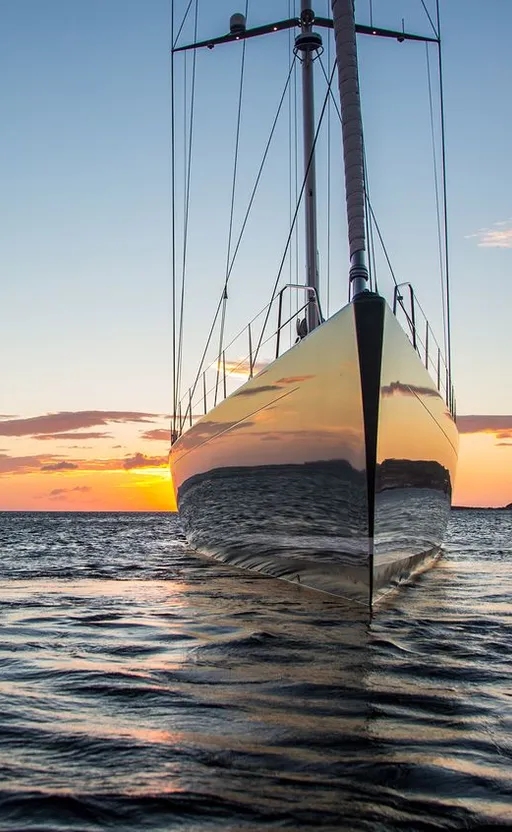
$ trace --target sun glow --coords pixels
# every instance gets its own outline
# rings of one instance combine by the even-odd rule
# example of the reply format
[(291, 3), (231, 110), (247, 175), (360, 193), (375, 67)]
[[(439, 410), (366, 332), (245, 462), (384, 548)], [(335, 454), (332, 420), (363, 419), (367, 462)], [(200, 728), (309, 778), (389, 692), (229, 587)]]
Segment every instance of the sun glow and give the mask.
[(488, 433), (461, 434), (460, 439), (459, 461), (455, 486), (454, 505), (483, 506), (501, 507), (512, 502), (512, 443), (500, 442), (494, 434)]
[(135, 474), (139, 476), (146, 476), (154, 478), (155, 477), (168, 481), (170, 483), (171, 478), (170, 476), (170, 472), (168, 467), (163, 467), (159, 468), (136, 468), (130, 469), (129, 474)]

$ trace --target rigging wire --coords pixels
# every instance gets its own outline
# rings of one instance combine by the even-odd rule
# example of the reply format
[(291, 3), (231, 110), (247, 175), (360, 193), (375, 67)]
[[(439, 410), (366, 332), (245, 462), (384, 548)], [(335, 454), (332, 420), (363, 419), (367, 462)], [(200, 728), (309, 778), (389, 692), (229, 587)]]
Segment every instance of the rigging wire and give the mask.
[(280, 115), (293, 72), (297, 61), (294, 55), (287, 77), (285, 84), (262, 158), (251, 194), (241, 228), (233, 254), (228, 273), (216, 311), (213, 323), (209, 333), (199, 366), (192, 388), (192, 395), (194, 395), (201, 373), (205, 358), (210, 345), (213, 334), (218, 317), (224, 298), (224, 294), (227, 287), (242, 240), (252, 207), (263, 171)]
[[(192, 65), (191, 94), (190, 105), (190, 117), (188, 133), (188, 147), (187, 143), (186, 116), (184, 120), (185, 129), (184, 142), (186, 178), (184, 193), (184, 218), (181, 287), (178, 339), (177, 378), (176, 382), (179, 390), (181, 383), (183, 352), (184, 304), (185, 297), (186, 269), (188, 246), (188, 235), (192, 155), (196, 74), (196, 59), (197, 53), (194, 49)], [(198, 0), (195, 3), (194, 26), (194, 41), (197, 41), (198, 23)], [(186, 67), (186, 56), (185, 61), (184, 81), (185, 85), (184, 96), (184, 107), (186, 115), (186, 86), (187, 82)]]
[(294, 229), (305, 188), (309, 172), (313, 159), (320, 130), (329, 98), (332, 83), (336, 67), (336, 64), (334, 64), (329, 83), (324, 99), (317, 127), (315, 133), (310, 154), (304, 175), (290, 230), (286, 242), (285, 247), (271, 295), (270, 299), (255, 353), (254, 358), (254, 362), (256, 362), (270, 314), (272, 304), (275, 298), (278, 284), (283, 270)]
[[(326, 82), (328, 86), (328, 91), (337, 113), (340, 123), (342, 122), (341, 112), (338, 103), (334, 94), (332, 90), (332, 79), (330, 83), (330, 81), (321, 56), (319, 56), (319, 62), (323, 72)], [(333, 71), (336, 66), (336, 59), (335, 59)]]
[(449, 386), (451, 387), (452, 370), (451, 353), (451, 326), (450, 303), (450, 281), (449, 258), (448, 227), (447, 196), (446, 165), (445, 117), (444, 112), (444, 89), (443, 78), (442, 55), (440, 37), (441, 32), (440, 21), (440, 7), (439, 0), (436, 0), (436, 15), (437, 27), (439, 35), (438, 50), (438, 64), (439, 78), (441, 129), (442, 171), (443, 201), (444, 236), (445, 256), (445, 284), (446, 296), (447, 352), (446, 356)]
[[(231, 249), (237, 177), (241, 120), (245, 67), (246, 45), (247, 41), (244, 39), (242, 49), (238, 104), (235, 149), (232, 183), (229, 228), (226, 261), (226, 268), (219, 342), (219, 359), (217, 369), (214, 404), (217, 403), (218, 388), (220, 376), (220, 359), (222, 352), (225, 326), (226, 308), (228, 297), (227, 288)], [(249, 0), (246, 0), (245, 7), (245, 19), (247, 19), (248, 13)]]
[[(293, 125), (292, 88), (289, 86), (288, 95), (288, 179), (289, 223), (291, 222), (293, 207), (293, 158), (292, 131)], [(290, 250), (288, 278), (288, 282), (292, 284), (293, 264), (292, 252)], [(290, 52), (292, 52), (292, 30), (288, 28), (288, 47)], [(291, 321), (292, 315), (292, 294), (289, 292), (289, 318)], [(288, 18), (291, 19), (292, 13), (292, 0), (288, 0)], [(291, 348), (292, 336), (292, 330), (290, 326), (289, 333), (289, 345)]]
[[(327, 214), (326, 267), (326, 281), (327, 285), (326, 296), (326, 312), (328, 318), (330, 313), (330, 277), (331, 233), (331, 136), (331, 108), (330, 101), (327, 110), (327, 191), (326, 197), (327, 201)], [(331, 59), (331, 40), (330, 33), (328, 33), (327, 40), (327, 64), (330, 65)]]
[[(368, 261), (368, 276), (370, 291), (373, 292), (373, 276), (371, 260), (369, 256)], [(365, 227), (366, 239), (369, 240), (369, 235), (370, 233), (369, 228), (368, 211), (365, 211)], [(348, 301), (350, 301), (350, 285), (349, 287)], [(364, 171), (363, 176), (364, 178)]]
[[(298, 84), (297, 80), (298, 60), (296, 55), (293, 65), (293, 81), (289, 86), (290, 106), (290, 129), (289, 133), (290, 165), (289, 222), (291, 224), (295, 205), (297, 200), (299, 176), (299, 165), (298, 116)], [(289, 260), (290, 265), (289, 284), (299, 285), (299, 234), (296, 226), (293, 243), (290, 247)], [(298, 310), (299, 304), (299, 297), (297, 292), (288, 292), (289, 303), (290, 339), (290, 348), (295, 337), (292, 321), (293, 317), (292, 309)], [(289, 0), (289, 18), (294, 17), (298, 19), (299, 15), (296, 6), (296, 0)], [(291, 52), (293, 35), (290, 28), (289, 33), (289, 44)]]
[(396, 288), (398, 284), (394, 271), (391, 264), (391, 261), (384, 243), (383, 237), (378, 224), (378, 223), (372, 206), (368, 198), (367, 202), (370, 212), (375, 228), (377, 232), (382, 249), (391, 275), (393, 280)]
[(176, 433), (177, 407), (178, 394), (176, 380), (176, 263), (176, 229), (175, 206), (176, 185), (175, 166), (175, 125), (174, 92), (175, 83), (174, 74), (174, 54), (173, 50), (174, 36), (174, 2), (171, 0), (170, 7), (170, 40), (171, 44), (170, 57), (170, 87), (171, 99), (170, 103), (171, 129), (171, 244), (172, 276), (172, 355), (173, 407), (171, 421), (171, 442)]
[(425, 0), (420, 0), (421, 3), (434, 33), (435, 37), (439, 39), (439, 20), (437, 30), (436, 28), (426, 5)]
[[(298, 58), (294, 63), (293, 87), (294, 105), (294, 201), (296, 204), (298, 198), (299, 186), (299, 115), (298, 100), (299, 96), (298, 77)], [(296, 225), (294, 234), (295, 242), (294, 248), (295, 276), (295, 284), (299, 285), (299, 257), (300, 245), (299, 230)], [(299, 304), (299, 292), (294, 291), (296, 313), (298, 312)], [(296, 3), (294, 3), (294, 10), (295, 16), (298, 16)]]
[[(293, 82), (288, 85), (289, 118), (288, 123), (289, 173), (289, 223), (291, 224), (295, 202), (297, 196), (298, 182), (297, 105), (297, 61), (295, 55), (292, 65), (293, 73)], [(294, 246), (290, 247), (289, 264), (289, 276), (288, 280), (289, 284), (298, 283), (298, 246), (296, 237)], [(291, 321), (293, 317), (292, 312), (293, 305), (297, 303), (296, 293), (289, 292), (288, 299), (290, 328), (289, 329), (289, 344), (291, 348), (294, 335)], [(296, 15), (295, 0), (288, 0), (288, 15), (289, 19)], [(288, 44), (290, 53), (292, 52), (293, 38), (292, 30), (288, 29)]]
[(369, 187), (369, 177), (366, 154), (366, 150), (364, 147), (365, 184), (365, 191), (366, 213), (368, 221), (368, 230), (369, 262), (370, 272), (373, 278), (374, 291), (379, 293), (379, 288), (377, 274), (377, 264), (375, 246), (375, 241), (372, 218), (370, 212), (371, 201)]
[[(374, 285), (375, 292), (379, 293), (379, 288), (377, 276), (377, 265), (375, 247), (375, 241), (372, 222), (370, 216), (369, 217), (369, 261), (372, 262), (372, 270)], [(367, 197), (368, 207), (370, 204), (370, 199), (368, 193), (366, 196)], [(369, 210), (367, 211), (369, 216)]]
[[(183, 62), (183, 135), (182, 139), (183, 143), (184, 161), (184, 170), (187, 171), (187, 139), (188, 135), (187, 130), (187, 107), (188, 99), (187, 95), (188, 91), (188, 72), (187, 74), (188, 62), (187, 54), (185, 52)], [(183, 189), (183, 215), (185, 218), (186, 212), (186, 186)]]
[(282, 108), (290, 82), (290, 79), (297, 60), (294, 56), (285, 84), (285, 86), (279, 102), (277, 110), (271, 129), (252, 191), (241, 228), (234, 251), (227, 276), (227, 281), (229, 280), (245, 229), (264, 167)]
[[(193, 0), (189, 0), (189, 2), (184, 14), (183, 18), (175, 38), (171, 40), (172, 50), (175, 49), (180, 36), (188, 16)], [(174, 4), (172, 1), (172, 7)]]
[(364, 191), (366, 207), (365, 214), (366, 237), (367, 237), (369, 253), (368, 260), (368, 271), (369, 275), (370, 291), (378, 291), (376, 276), (376, 271), (374, 271), (375, 262), (372, 262), (372, 242), (372, 228), (370, 214), (368, 208), (370, 201), (368, 168), (366, 152), (366, 147), (363, 140), (363, 173)]
[(443, 333), (445, 354), (447, 354), (447, 331), (446, 310), (444, 276), (443, 251), (439, 189), (439, 179), (435, 141), (434, 116), (430, 64), (428, 43), (425, 43), (426, 57), (428, 89), (430, 116), (431, 137), (432, 141), (433, 165), (435, 196), (437, 226), (439, 263), (441, 287)]

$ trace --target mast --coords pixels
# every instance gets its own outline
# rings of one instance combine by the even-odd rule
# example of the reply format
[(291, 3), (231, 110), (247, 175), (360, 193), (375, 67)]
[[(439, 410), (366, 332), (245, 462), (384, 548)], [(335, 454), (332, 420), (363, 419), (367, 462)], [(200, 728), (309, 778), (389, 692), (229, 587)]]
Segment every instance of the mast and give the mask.
[(303, 134), (305, 181), (305, 227), (306, 249), (306, 284), (315, 290), (316, 296), (308, 305), (307, 312), (308, 332), (312, 331), (319, 323), (317, 300), (319, 293), (319, 280), (317, 264), (317, 229), (315, 153), (314, 149), (315, 131), (314, 102), (313, 53), (322, 46), (322, 38), (318, 33), (311, 31), (315, 16), (309, 5), (309, 0), (301, 0), (301, 14), (300, 18), (301, 32), (295, 39), (295, 53), (301, 53), (302, 71), (303, 115)]
[(368, 272), (366, 264), (364, 163), (362, 121), (358, 73), (354, 0), (331, 0), (332, 6), (342, 119), (342, 132), (350, 260), (350, 298), (354, 297), (368, 288)]

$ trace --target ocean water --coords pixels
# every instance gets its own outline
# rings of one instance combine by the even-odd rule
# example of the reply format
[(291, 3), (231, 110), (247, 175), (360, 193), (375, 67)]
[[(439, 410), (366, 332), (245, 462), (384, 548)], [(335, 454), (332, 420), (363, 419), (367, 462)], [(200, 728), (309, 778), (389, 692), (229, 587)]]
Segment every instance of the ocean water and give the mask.
[(1, 581), (0, 596), (0, 830), (280, 830), (408, 830), (512, 828), (512, 511), (453, 511), (445, 555), (434, 568), (384, 601), (370, 623), (365, 614), (335, 599), (269, 578), (243, 573), (188, 551), (174, 515), (0, 514)]

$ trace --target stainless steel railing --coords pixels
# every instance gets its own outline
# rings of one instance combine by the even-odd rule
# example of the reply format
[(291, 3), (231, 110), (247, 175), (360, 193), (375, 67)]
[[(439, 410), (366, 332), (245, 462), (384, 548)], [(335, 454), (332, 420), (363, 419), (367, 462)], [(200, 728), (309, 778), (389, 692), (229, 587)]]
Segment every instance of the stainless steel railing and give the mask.
[(397, 313), (402, 312), (407, 325), (405, 329), (414, 348), (422, 359), (427, 369), (436, 383), (439, 391), (443, 396), (447, 407), (454, 419), (456, 415), (456, 404), (453, 385), (446, 359), (423, 309), (416, 296), (412, 285), (408, 281), (395, 286), (393, 301), (393, 312), (397, 318)]
[[(319, 300), (315, 289), (301, 284), (286, 284), (279, 292), (222, 350), (208, 365), (198, 373), (195, 380), (178, 402), (172, 433), (172, 443), (194, 424), (195, 420), (203, 416), (266, 366), (270, 362), (288, 350), (293, 344), (283, 349), (283, 331), (308, 308), (311, 303), (315, 305), (319, 320), (323, 321)], [(456, 409), (454, 390), (446, 360), (425, 313), (418, 300), (410, 283), (406, 282), (395, 286), (393, 300), (393, 312), (398, 319), (400, 314), (405, 318), (405, 330), (441, 393), (451, 414), (455, 419)], [(300, 307), (283, 319), (284, 299), (285, 293), (299, 290), (305, 293), (306, 300)], [(265, 336), (265, 329), (271, 309), (276, 307), (277, 317), (276, 326), (269, 335)], [(255, 336), (260, 317), (264, 319), (257, 340)], [(229, 360), (229, 354), (244, 355), (234, 360)], [(266, 347), (268, 355), (259, 359)]]
[[(316, 307), (318, 320), (323, 321), (319, 300), (315, 289), (301, 284), (286, 284), (271, 300), (222, 350), (209, 365), (198, 373), (194, 382), (178, 402), (173, 422), (172, 443), (200, 417), (207, 414), (212, 407), (219, 403), (262, 369), (268, 363), (287, 351), (293, 344), (283, 349), (283, 331), (312, 304)], [(305, 302), (284, 320), (284, 293), (298, 290), (305, 293)], [(269, 335), (265, 336), (266, 325), (272, 309), (276, 309), (277, 317), (276, 326)], [(259, 360), (265, 347), (271, 346), (273, 342), (272, 355)], [(229, 360), (228, 356), (234, 353), (245, 357)], [(261, 329), (257, 324), (263, 318)], [(254, 338), (259, 328), (259, 337)], [(297, 335), (295, 343), (301, 339)]]

